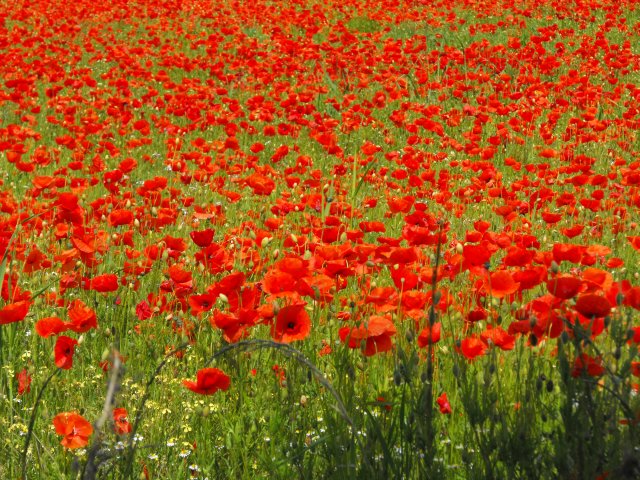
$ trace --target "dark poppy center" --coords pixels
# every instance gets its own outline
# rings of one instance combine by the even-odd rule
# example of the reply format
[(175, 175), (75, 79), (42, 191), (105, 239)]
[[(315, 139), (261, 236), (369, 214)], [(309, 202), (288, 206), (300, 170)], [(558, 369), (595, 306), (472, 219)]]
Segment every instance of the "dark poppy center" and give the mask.
[(287, 324), (287, 328), (290, 329), (294, 329), (295, 325), (295, 323), (294, 322), (290, 322)]

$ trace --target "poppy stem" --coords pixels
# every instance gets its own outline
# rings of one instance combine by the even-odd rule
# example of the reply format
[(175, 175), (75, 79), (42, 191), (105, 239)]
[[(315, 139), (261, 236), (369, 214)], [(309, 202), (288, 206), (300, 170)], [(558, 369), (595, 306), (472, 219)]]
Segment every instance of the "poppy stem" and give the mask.
[(145, 405), (150, 395), (150, 389), (156, 379), (168, 361), (177, 353), (185, 349), (190, 343), (185, 342), (167, 354), (148, 380), (139, 406), (136, 412), (136, 416), (129, 437), (127, 449), (128, 453), (125, 457), (125, 470), (123, 478), (130, 478), (136, 448), (134, 444), (137, 432), (144, 410)]
[(95, 423), (95, 439), (89, 451), (87, 460), (84, 466), (81, 477), (83, 479), (95, 479), (98, 466), (95, 465), (97, 455), (102, 443), (102, 431), (104, 426), (112, 412), (115, 401), (115, 397), (120, 386), (121, 369), (122, 365), (119, 355), (119, 352), (114, 349), (112, 354), (113, 362), (111, 372), (111, 376), (108, 385), (107, 392), (103, 408), (102, 414)]
[[(271, 340), (255, 339), (251, 340), (245, 340), (227, 345), (214, 353), (204, 365), (209, 366), (217, 358), (223, 356), (227, 353), (234, 350), (249, 351), (256, 349), (273, 349), (281, 352), (287, 357), (292, 359), (308, 368), (314, 375), (317, 381), (333, 396), (336, 401), (336, 409), (340, 415), (347, 423), (350, 427), (354, 428), (354, 421), (349, 415), (345, 405), (340, 395), (319, 369), (298, 350), (285, 343), (279, 343)], [(365, 454), (363, 460), (367, 466), (371, 468), (371, 464)], [(360, 439), (356, 435), (356, 440), (361, 448), (365, 449)]]
[(48, 385), (55, 375), (57, 375), (61, 370), (60, 368), (56, 368), (45, 381), (36, 398), (31, 415), (25, 440), (25, 444), (22, 452), (21, 465), (21, 479), (26, 480), (27, 459), (27, 455), (30, 442), (35, 422), (36, 415), (39, 404), (44, 392)]

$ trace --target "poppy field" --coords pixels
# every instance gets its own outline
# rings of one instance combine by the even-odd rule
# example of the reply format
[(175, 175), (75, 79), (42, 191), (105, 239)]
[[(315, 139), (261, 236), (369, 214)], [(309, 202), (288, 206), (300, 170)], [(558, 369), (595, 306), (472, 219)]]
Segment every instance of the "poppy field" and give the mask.
[(447, 0), (425, 1), (363, 0), (116, 0), (110, 1), (0, 0), (0, 478), (208, 479), (252, 478), (640, 479), (640, 5), (633, 0)]

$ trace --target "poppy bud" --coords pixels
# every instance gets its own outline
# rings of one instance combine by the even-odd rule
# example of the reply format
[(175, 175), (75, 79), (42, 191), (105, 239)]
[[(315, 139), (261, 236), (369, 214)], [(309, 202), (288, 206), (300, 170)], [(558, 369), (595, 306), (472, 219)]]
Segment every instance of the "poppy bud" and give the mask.
[(463, 252), (463, 245), (461, 243), (457, 243), (455, 249), (456, 247), (456, 251), (458, 254), (462, 254)]
[(408, 329), (405, 334), (405, 338), (406, 338), (408, 342), (412, 342), (414, 340), (415, 334), (413, 330), (412, 329)]
[(272, 238), (273, 237), (264, 237), (261, 242), (261, 248), (263, 248), (271, 242)]
[(550, 270), (553, 274), (557, 274), (559, 271), (559, 265), (554, 261), (552, 261), (550, 266)]
[(433, 296), (433, 303), (434, 305), (438, 305), (439, 302), (442, 297), (442, 295), (441, 291), (436, 291)]
[(400, 386), (402, 382), (402, 375), (399, 370), (400, 369), (396, 369), (394, 372), (393, 376), (393, 380), (396, 386)]

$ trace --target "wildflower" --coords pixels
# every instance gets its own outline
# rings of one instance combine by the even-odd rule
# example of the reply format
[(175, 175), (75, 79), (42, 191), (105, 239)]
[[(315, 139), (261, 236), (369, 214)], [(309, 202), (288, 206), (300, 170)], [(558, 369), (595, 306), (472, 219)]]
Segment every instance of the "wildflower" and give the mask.
[(447, 415), (452, 413), (452, 410), (449, 402), (447, 396), (446, 392), (443, 392), (436, 400), (437, 403), (439, 407), (440, 412), (443, 414)]
[(93, 428), (89, 422), (80, 415), (74, 412), (64, 412), (54, 416), (53, 423), (57, 434), (64, 437), (61, 442), (61, 445), (69, 449), (75, 449), (85, 447), (88, 443), (88, 439), (93, 432)]
[(311, 328), (311, 324), (309, 316), (304, 308), (305, 304), (296, 304), (283, 307), (278, 313), (275, 322), (272, 328), (272, 337), (277, 341), (285, 343), (289, 343), (293, 341), (303, 340), (309, 335)]
[(117, 408), (113, 410), (113, 417), (115, 430), (116, 434), (121, 435), (127, 434), (131, 432), (132, 427), (128, 420), (128, 411), (124, 408)]
[(67, 370), (73, 367), (73, 357), (75, 353), (75, 347), (78, 343), (78, 341), (66, 336), (60, 336), (57, 340), (54, 349), (55, 363), (59, 368)]
[(366, 323), (354, 328), (344, 327), (339, 330), (339, 335), (342, 342), (348, 341), (349, 348), (357, 348), (362, 346), (364, 341), (364, 348), (363, 352), (365, 356), (371, 356), (379, 352), (390, 351), (393, 347), (391, 337), (396, 334), (396, 328), (392, 321), (386, 316), (372, 315)]
[(196, 382), (185, 380), (183, 381), (183, 385), (194, 392), (205, 395), (210, 395), (215, 393), (219, 390), (227, 391), (230, 385), (230, 378), (222, 371), (216, 368), (206, 368), (198, 371)]
[(18, 382), (18, 395), (22, 395), (26, 393), (30, 392), (31, 388), (30, 387), (32, 378), (29, 374), (26, 369), (24, 369), (16, 374), (16, 378)]

